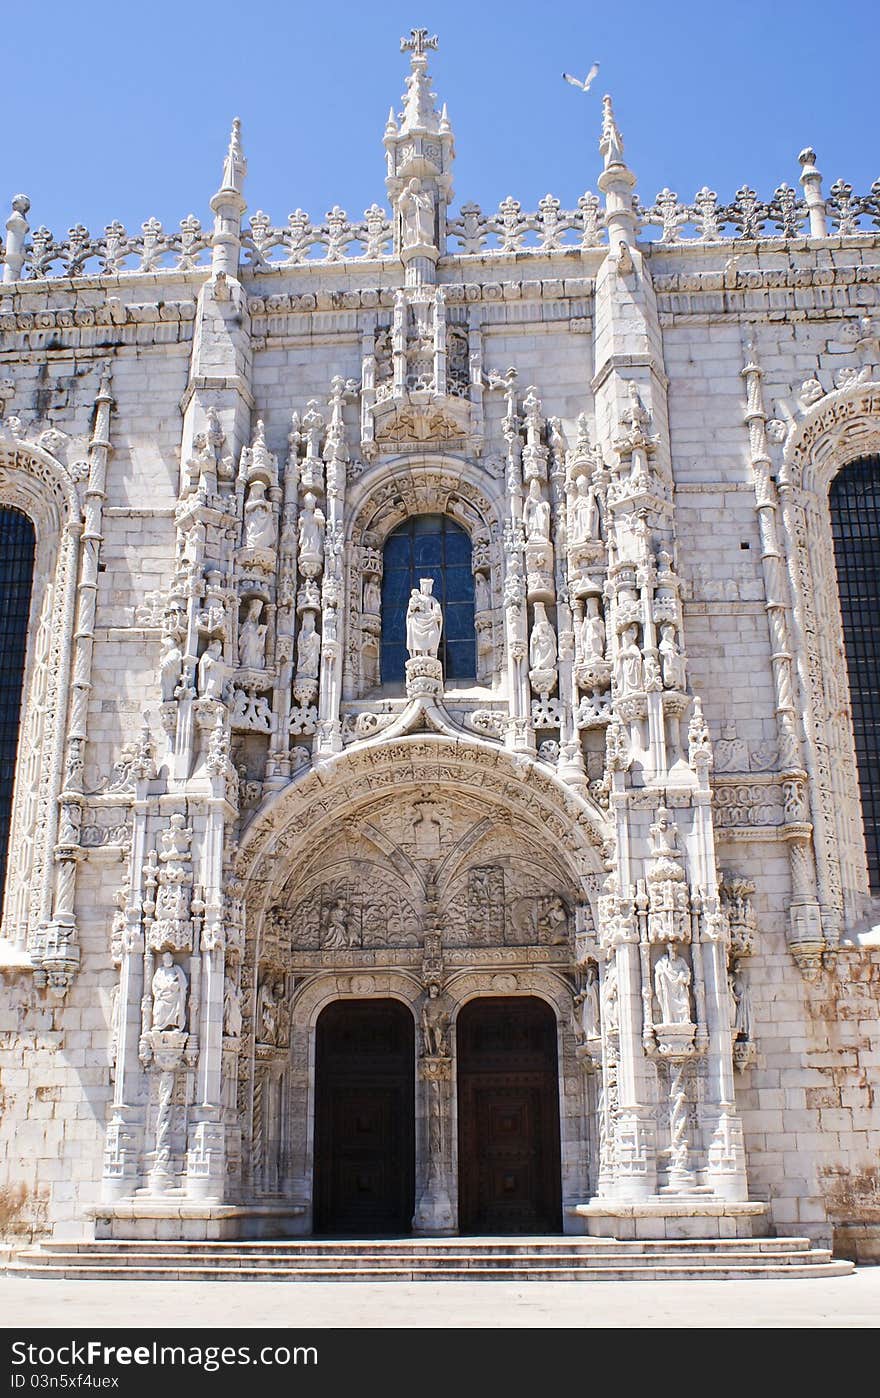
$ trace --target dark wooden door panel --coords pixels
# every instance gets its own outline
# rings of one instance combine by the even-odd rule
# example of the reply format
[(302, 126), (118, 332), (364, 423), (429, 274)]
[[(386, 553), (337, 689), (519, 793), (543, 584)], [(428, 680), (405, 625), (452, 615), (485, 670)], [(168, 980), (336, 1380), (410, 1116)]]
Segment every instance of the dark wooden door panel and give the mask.
[(414, 1044), (412, 1015), (397, 1001), (338, 1001), (326, 1009), (319, 1019), (316, 1060), (315, 1168), (315, 1232), (364, 1235), (410, 1232), (414, 1203)]
[(523, 997), (516, 999), (474, 1000), (461, 1011), (457, 1028), (459, 1138), (459, 1206), (461, 1231), (477, 1233), (531, 1233), (559, 1231), (561, 1224), (558, 1093), (555, 1020), (544, 1002)]

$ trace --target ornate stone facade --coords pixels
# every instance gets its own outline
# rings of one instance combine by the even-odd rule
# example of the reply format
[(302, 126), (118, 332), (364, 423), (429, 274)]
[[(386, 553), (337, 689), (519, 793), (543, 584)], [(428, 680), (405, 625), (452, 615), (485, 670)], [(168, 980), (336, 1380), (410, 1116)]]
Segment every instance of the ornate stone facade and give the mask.
[[(429, 88), (427, 32), (412, 32), (403, 111), (385, 129), (389, 213), (375, 205), (354, 223), (337, 207), (317, 226), (298, 209), (282, 228), (246, 208), (242, 132), (235, 122), (210, 228), (72, 230), (64, 242), (28, 225), (28, 200), (12, 201), (0, 284), (0, 500), (33, 520), (38, 547), (2, 933), (4, 1148), (12, 1181), (26, 1186), (18, 1228), (127, 1235), (203, 1229), (206, 1211), (231, 1233), (309, 1232), (315, 1197), (316, 1028), (323, 1008), (340, 999), (398, 1000), (412, 1012), (417, 1056), (414, 1109), (416, 1231), (458, 1228), (457, 1018), (476, 997), (539, 997), (557, 1019), (562, 1227), (603, 1233), (636, 1216), (648, 1236), (772, 1227), (828, 1238), (833, 1226), (876, 1222), (880, 955), (857, 931), (870, 909), (828, 506), (829, 482), (852, 459), (880, 450), (880, 186), (860, 197), (840, 181), (824, 195), (812, 151), (801, 155), (803, 199), (784, 184), (767, 204), (745, 187), (725, 206), (706, 188), (688, 205), (668, 190), (642, 205), (609, 97), (604, 99), (597, 189), (566, 211), (549, 194), (532, 215), (510, 197), (493, 216), (453, 201), (454, 133)], [(470, 537), (475, 632), (473, 684), (450, 684), (440, 656), (444, 609), (425, 580), (411, 598), (405, 687), (382, 684), (384, 547), (401, 523), (446, 515)]]

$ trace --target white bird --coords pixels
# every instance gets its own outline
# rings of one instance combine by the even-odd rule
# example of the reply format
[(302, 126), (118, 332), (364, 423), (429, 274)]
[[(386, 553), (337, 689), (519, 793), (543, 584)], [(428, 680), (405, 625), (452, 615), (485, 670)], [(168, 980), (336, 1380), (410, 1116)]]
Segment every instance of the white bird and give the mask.
[(562, 76), (565, 81), (586, 93), (597, 75), (599, 70), (599, 66), (598, 62), (594, 62), (583, 82), (574, 77), (567, 72), (563, 72)]

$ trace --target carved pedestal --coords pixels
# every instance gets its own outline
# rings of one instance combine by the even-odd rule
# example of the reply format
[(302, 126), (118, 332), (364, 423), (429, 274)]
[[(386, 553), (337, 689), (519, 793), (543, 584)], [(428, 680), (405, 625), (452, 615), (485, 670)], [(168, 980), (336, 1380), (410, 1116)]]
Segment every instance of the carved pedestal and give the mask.
[(453, 1209), (447, 1184), (451, 1171), (450, 1131), (451, 1127), (450, 1098), (452, 1074), (452, 1059), (445, 1056), (423, 1056), (419, 1064), (419, 1076), (422, 1086), (424, 1118), (425, 1167), (423, 1177), (424, 1183), (417, 1200), (412, 1224), (414, 1233), (432, 1235), (453, 1234), (457, 1231)]

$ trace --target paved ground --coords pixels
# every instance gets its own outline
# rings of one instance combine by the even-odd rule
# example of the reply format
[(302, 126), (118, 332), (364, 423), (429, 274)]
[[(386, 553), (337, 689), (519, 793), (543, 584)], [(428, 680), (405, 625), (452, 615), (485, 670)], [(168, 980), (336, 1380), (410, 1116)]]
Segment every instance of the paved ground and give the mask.
[(850, 1277), (739, 1282), (615, 1283), (596, 1282), (516, 1283), (494, 1281), (431, 1283), (178, 1283), (40, 1280), (0, 1276), (0, 1323), (6, 1330), (88, 1326), (181, 1327), (351, 1326), (360, 1328), (497, 1327), (680, 1327), (686, 1315), (688, 1327), (763, 1328), (877, 1327), (880, 1323), (880, 1267), (860, 1269)]

